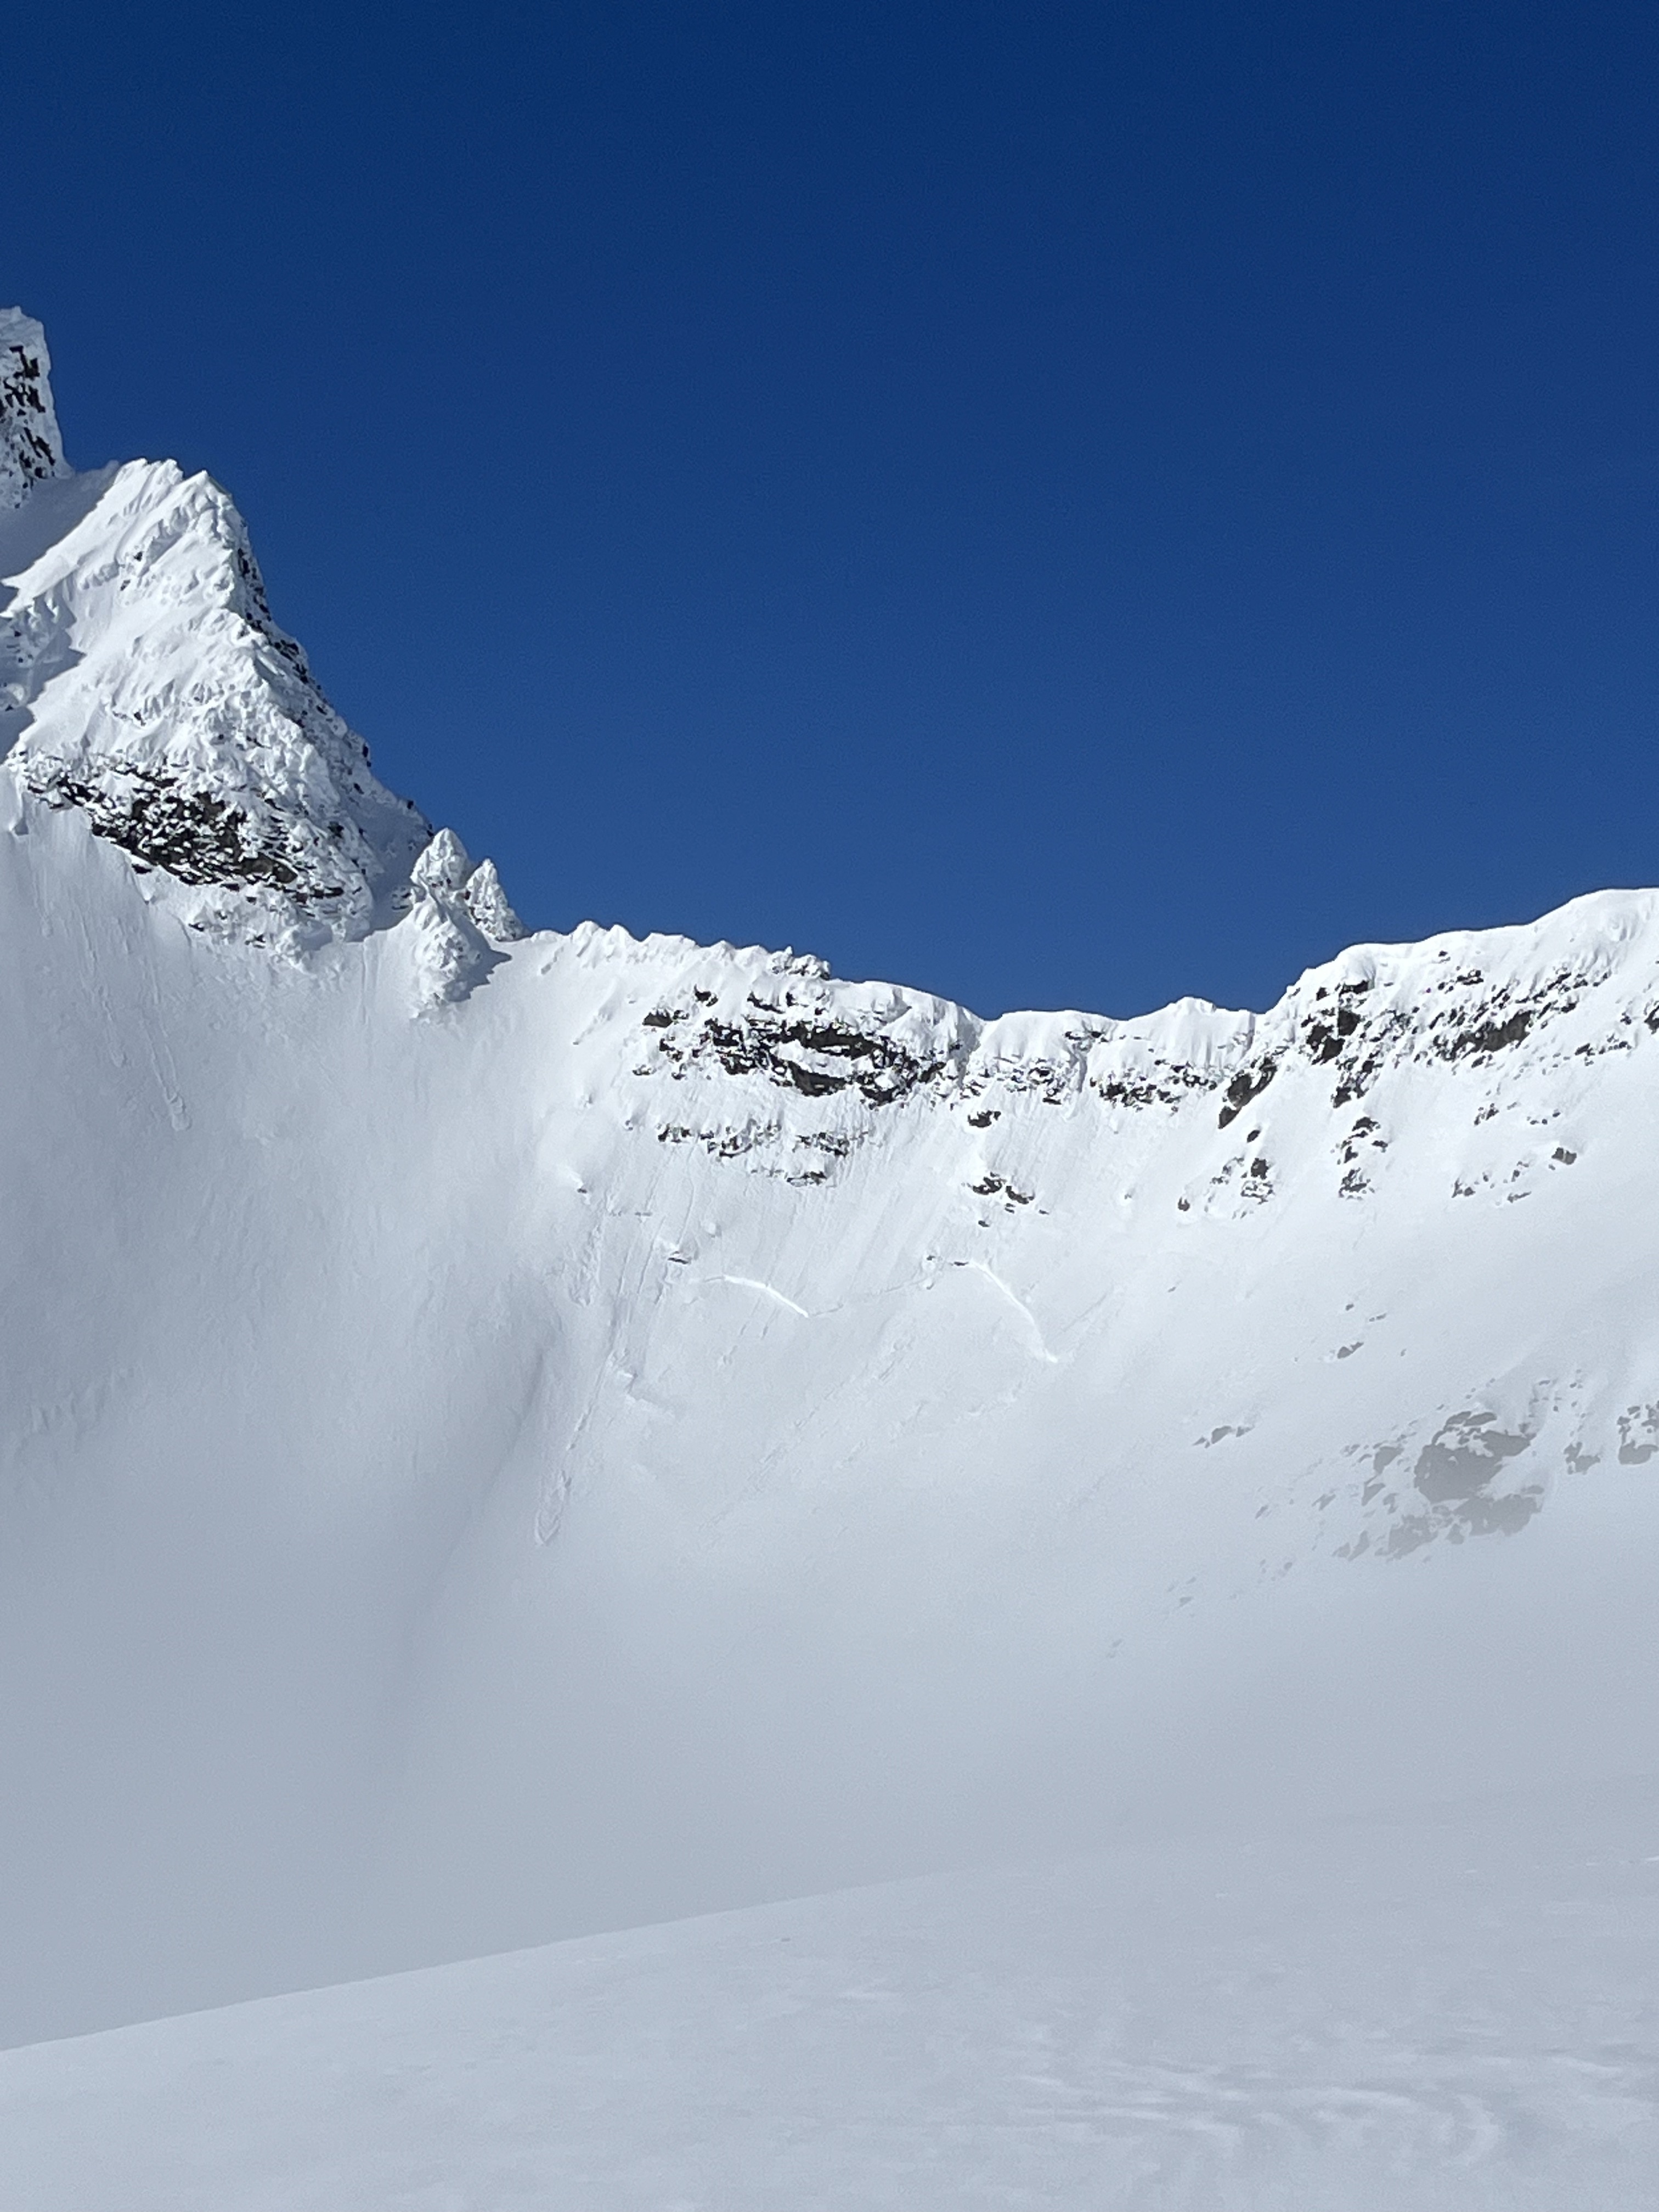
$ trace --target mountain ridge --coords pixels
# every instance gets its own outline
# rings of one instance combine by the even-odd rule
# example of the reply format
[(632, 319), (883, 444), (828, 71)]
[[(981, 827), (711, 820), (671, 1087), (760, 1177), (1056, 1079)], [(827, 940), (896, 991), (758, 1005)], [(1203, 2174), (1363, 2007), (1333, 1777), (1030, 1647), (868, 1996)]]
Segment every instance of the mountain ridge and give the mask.
[[(510, 943), (520, 929), (490, 861), (476, 870), (453, 831), (438, 832), (372, 777), (367, 748), (327, 704), (297, 642), (275, 624), (243, 519), (221, 486), (168, 463), (132, 463), (79, 478), (92, 499), (85, 514), (64, 501), (69, 526), (37, 546), (0, 585), (9, 680), (0, 694), (0, 751), (35, 799), (82, 811), (96, 833), (190, 890), (231, 893), (270, 921), (272, 902), (356, 934), (392, 923), (418, 894), (448, 896), (487, 937)], [(1189, 1042), (1168, 1057), (1171, 1069), (1207, 1066), (1212, 1036), (1226, 1054), (1242, 1036), (1273, 1035), (1299, 997), (1334, 994), (1331, 1007), (1305, 1016), (1303, 1048), (1337, 1068), (1336, 1106), (1362, 1096), (1391, 1039), (1362, 1006), (1379, 959), (1395, 965), (1407, 947), (1361, 943), (1305, 971), (1264, 1014), (1235, 1012), (1190, 997), (1133, 1018), (1033, 1010), (986, 1020), (952, 1003), (894, 984), (845, 984), (812, 955), (779, 954), (809, 983), (872, 1007), (881, 997), (930, 1010), (936, 1030), (1042, 1036), (1042, 1044), (1010, 1056), (1062, 1063), (1052, 1032), (1067, 1047), (1143, 1040), (1184, 1031)], [(35, 484), (77, 478), (63, 455), (41, 325), (18, 309), (0, 310), (0, 349), (16, 364), (0, 382), (0, 449), (22, 456), (9, 504), (21, 509)], [(55, 694), (79, 663), (67, 600), (112, 582), (124, 617), (123, 648), (148, 647), (178, 601), (191, 601), (189, 696), (167, 667), (152, 696), (133, 703), (107, 672)], [(746, 1057), (797, 1087), (836, 1081), (834, 1064), (881, 1059), (877, 1031), (854, 1040), (824, 1032), (815, 1060), (796, 1019), (774, 1036), (702, 1023), (690, 1051), (737, 1069)], [(1439, 1006), (1432, 1023), (1442, 1056), (1498, 1051), (1519, 1038), (1573, 979), (1565, 969), (1552, 985), (1537, 978), (1519, 1000), (1504, 983), (1488, 999)], [(1423, 942), (1443, 957), (1486, 957), (1547, 918), (1497, 931), (1443, 933)], [(890, 1068), (857, 1067), (848, 1077), (876, 1103), (918, 1079), (920, 1067), (890, 1035)], [(231, 903), (185, 897), (180, 908), (196, 926), (251, 927)], [(240, 667), (216, 685), (199, 663), (220, 649), (219, 623)], [(1264, 1060), (1226, 1109), (1229, 1120), (1271, 1079)], [(275, 709), (276, 740), (260, 726), (264, 692)], [(290, 928), (288, 949), (303, 951), (311, 938)], [(156, 570), (182, 544), (186, 562)], [(1401, 1033), (1397, 1005), (1384, 1028)]]

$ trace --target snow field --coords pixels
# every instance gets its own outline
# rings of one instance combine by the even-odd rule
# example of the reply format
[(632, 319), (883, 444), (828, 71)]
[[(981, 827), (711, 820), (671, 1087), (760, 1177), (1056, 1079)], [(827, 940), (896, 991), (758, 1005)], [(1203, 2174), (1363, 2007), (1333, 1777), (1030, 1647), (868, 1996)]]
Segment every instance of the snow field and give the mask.
[(0, 2055), (0, 2182), (9, 2202), (90, 2212), (774, 2212), (774, 2208), (1046, 2206), (1202, 2212), (1547, 2212), (1645, 2207), (1658, 2160), (1659, 1797), (1650, 1784), (1564, 1803), (1538, 1796), (1423, 1816), (1161, 1838), (1048, 1867), (946, 1875), (593, 1938)]

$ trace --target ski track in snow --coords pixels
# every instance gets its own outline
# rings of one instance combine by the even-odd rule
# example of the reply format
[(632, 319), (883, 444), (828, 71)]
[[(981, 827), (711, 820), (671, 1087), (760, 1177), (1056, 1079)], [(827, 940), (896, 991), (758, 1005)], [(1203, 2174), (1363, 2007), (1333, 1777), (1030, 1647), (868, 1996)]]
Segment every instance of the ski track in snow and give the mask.
[(1009, 1302), (1027, 1325), (1036, 1356), (1047, 1364), (1059, 1364), (1058, 1358), (1047, 1346), (1041, 1325), (1029, 1305), (1000, 1276), (981, 1261), (976, 1261), (967, 1263), (972, 1271), (988, 1282)]
[(726, 1274), (711, 1279), (699, 1279), (752, 1291), (761, 1295), (803, 1320), (813, 1318), (808, 1310), (770, 1285), (748, 1276)]

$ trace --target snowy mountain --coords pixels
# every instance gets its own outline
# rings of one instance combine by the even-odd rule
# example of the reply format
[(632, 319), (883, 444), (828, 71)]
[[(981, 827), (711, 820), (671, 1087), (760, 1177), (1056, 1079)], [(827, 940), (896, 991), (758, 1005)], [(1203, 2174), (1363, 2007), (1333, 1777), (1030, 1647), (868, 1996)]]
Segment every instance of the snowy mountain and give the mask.
[(40, 325), (11, 309), (0, 317), (0, 511), (9, 510), (0, 739), (22, 789), (52, 806), (75, 806), (101, 836), (194, 893), (179, 906), (197, 925), (314, 941), (321, 927), (361, 935), (399, 888), (430, 832), (421, 816), (373, 778), (365, 747), (326, 703), (297, 644), (274, 625), (243, 523), (224, 491), (203, 475), (186, 480), (174, 464), (134, 463), (77, 476), (65, 467), (47, 380), (49, 363)]
[(0, 1196), (6, 1227), (0, 1383), (0, 2031), (14, 2041), (617, 1926), (1276, 1807), (1287, 1817), (1646, 1771), (1653, 1765), (1651, 1560), (1658, 1530), (1659, 896), (1605, 892), (1525, 927), (1352, 951), (1306, 975), (1264, 1016), (1187, 1000), (1146, 1018), (972, 1013), (902, 988), (837, 981), (812, 957), (597, 929), (523, 934), (494, 872), (386, 790), (270, 612), (240, 517), (219, 486), (160, 462), (70, 471), (59, 445), (39, 325), (0, 315)]

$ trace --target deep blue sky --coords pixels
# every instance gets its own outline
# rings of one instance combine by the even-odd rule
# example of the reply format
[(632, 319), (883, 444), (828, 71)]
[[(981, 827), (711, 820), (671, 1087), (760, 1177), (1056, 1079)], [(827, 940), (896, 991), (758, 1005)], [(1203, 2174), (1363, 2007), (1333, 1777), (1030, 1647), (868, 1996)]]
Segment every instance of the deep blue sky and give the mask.
[(526, 919), (565, 927), (581, 917), (819, 950), (844, 972), (915, 981), (990, 1011), (1033, 1002), (1130, 1012), (1186, 991), (1256, 1006), (1343, 943), (1526, 917), (1584, 889), (1659, 879), (1659, 22), (1650, 6), (984, 3), (675, 4), (115, 7), (20, 10), (5, 30), (9, 196), (0, 291), (46, 319), (72, 458), (174, 454), (227, 482), (250, 519), (276, 605), (392, 782), (497, 860)]

